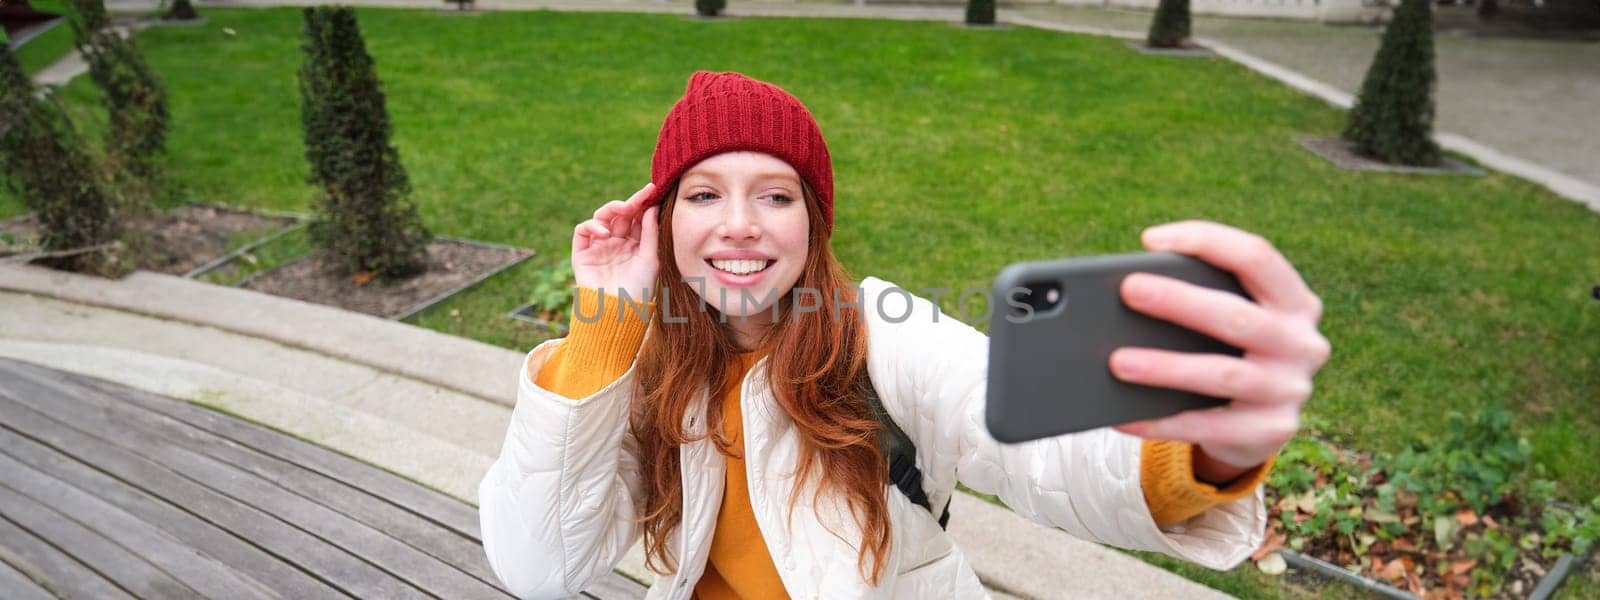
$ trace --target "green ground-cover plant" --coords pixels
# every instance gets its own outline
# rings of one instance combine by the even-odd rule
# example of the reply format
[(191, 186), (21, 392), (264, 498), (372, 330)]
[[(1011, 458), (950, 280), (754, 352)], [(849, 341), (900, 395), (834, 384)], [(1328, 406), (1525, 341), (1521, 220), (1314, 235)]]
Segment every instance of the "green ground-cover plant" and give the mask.
[[(1471, 411), (1505, 398), (1518, 398), (1513, 419), (1564, 498), (1600, 495), (1600, 418), (1592, 409), (1600, 390), (1600, 314), (1580, 273), (1600, 273), (1600, 249), (1592, 240), (1600, 215), (1513, 177), (1441, 178), (1346, 173), (1298, 150), (1294, 137), (1337, 133), (1345, 114), (1226, 61), (1170, 61), (1129, 53), (1119, 40), (1059, 34), (1025, 27), (980, 32), (938, 24), (841, 19), (741, 19), (718, 24), (718, 45), (680, 43), (704, 32), (704, 23), (669, 15), (504, 13), (493, 19), (458, 19), (424, 11), (361, 10), (362, 31), (383, 72), (396, 145), (404, 156), (422, 218), (440, 233), (535, 249), (543, 257), (566, 257), (574, 226), (601, 204), (643, 186), (661, 120), (694, 69), (739, 70), (793, 90), (817, 116), (834, 158), (837, 207), (834, 249), (856, 277), (877, 276), (910, 289), (987, 287), (998, 269), (1015, 260), (1137, 251), (1140, 228), (1172, 219), (1203, 218), (1240, 225), (1273, 240), (1326, 302), (1323, 330), (1335, 347), (1306, 412), (1320, 438), (1365, 451), (1399, 452), (1419, 436), (1444, 436), (1449, 410)], [(316, 190), (306, 184), (295, 76), (302, 25), (297, 9), (213, 9), (206, 28), (156, 28), (139, 33), (140, 45), (173, 94), (169, 176), (192, 197), (260, 208), (305, 211)], [(526, 300), (537, 265), (530, 260), (409, 320), (416, 325), (524, 351), (549, 335), (504, 315)], [(76, 112), (95, 109), (93, 86), (79, 79), (60, 94)], [(0, 217), (21, 213), (21, 202), (0, 192)], [(954, 315), (957, 300), (947, 294), (941, 303)]]
[(1600, 495), (1576, 507), (1556, 503), (1556, 486), (1537, 463), (1529, 440), (1514, 434), (1510, 412), (1496, 407), (1478, 412), (1470, 419), (1455, 411), (1447, 415), (1448, 428), (1441, 440), (1415, 443), (1397, 453), (1360, 454), (1310, 439), (1294, 439), (1279, 456), (1279, 467), (1268, 477), (1267, 492), (1272, 524), (1266, 551), (1281, 544), (1422, 595), (1430, 592), (1448, 597), (1518, 597), (1532, 590), (1562, 553), (1587, 554), (1600, 537)]
[(553, 265), (535, 271), (528, 282), (530, 291), (528, 300), (539, 319), (545, 321), (553, 334), (563, 331), (568, 322), (575, 297), (576, 285), (570, 261), (563, 260)]

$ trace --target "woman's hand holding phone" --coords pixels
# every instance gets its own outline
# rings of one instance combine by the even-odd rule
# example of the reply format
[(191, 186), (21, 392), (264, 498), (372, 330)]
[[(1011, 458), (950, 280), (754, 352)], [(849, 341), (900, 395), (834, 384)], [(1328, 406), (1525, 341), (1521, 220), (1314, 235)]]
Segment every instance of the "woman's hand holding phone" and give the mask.
[(597, 209), (592, 217), (575, 226), (572, 243), (571, 261), (576, 284), (616, 295), (627, 294), (630, 299), (637, 301), (650, 301), (660, 264), (657, 254), (659, 227), (656, 216), (660, 206), (644, 207), (645, 202), (656, 192), (653, 184), (647, 184), (625, 201), (611, 201)]
[(1323, 305), (1286, 258), (1262, 237), (1217, 223), (1186, 221), (1145, 229), (1141, 240), (1150, 251), (1169, 251), (1189, 255), (1233, 273), (1255, 301), (1166, 277), (1141, 272), (1124, 278), (1120, 291), (1123, 300), (1131, 309), (1205, 334), (1243, 350), (1243, 357), (1126, 347), (1112, 353), (1109, 366), (1114, 377), (1130, 383), (1177, 389), (1229, 399), (1227, 406), (1185, 412), (1169, 417), (1117, 426), (1118, 431), (1146, 438), (1188, 441), (1197, 445), (1196, 472), (1204, 480), (1223, 483), (1266, 461), (1297, 432), (1302, 405), (1312, 394), (1312, 378), (1329, 357), (1331, 346), (1317, 328)]

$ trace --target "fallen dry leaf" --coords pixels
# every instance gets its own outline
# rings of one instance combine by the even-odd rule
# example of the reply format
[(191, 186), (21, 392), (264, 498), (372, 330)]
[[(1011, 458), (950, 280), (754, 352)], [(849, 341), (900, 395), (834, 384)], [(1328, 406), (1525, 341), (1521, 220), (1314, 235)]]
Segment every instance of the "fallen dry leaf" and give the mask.
[(1498, 523), (1494, 520), (1492, 516), (1488, 515), (1484, 515), (1482, 519), (1486, 526), (1490, 529), (1499, 529)]
[(1414, 573), (1409, 572), (1404, 574), (1405, 580), (1405, 588), (1412, 593), (1418, 596), (1426, 596), (1427, 590), (1423, 585), (1419, 576)]
[(352, 276), (352, 280), (359, 286), (364, 286), (374, 279), (375, 273), (371, 271), (363, 271), (356, 273)]
[(1450, 572), (1457, 575), (1466, 573), (1478, 563), (1477, 559), (1465, 559), (1451, 562)]
[(1252, 560), (1259, 561), (1267, 555), (1274, 552), (1282, 547), (1287, 538), (1286, 534), (1276, 533), (1268, 536), (1261, 546), (1251, 556)]
[(1468, 508), (1464, 508), (1456, 512), (1455, 517), (1458, 523), (1464, 526), (1470, 526), (1476, 524), (1478, 521), (1478, 517), (1472, 509)]
[(1408, 574), (1403, 563), (1397, 560), (1388, 563), (1377, 573), (1380, 578), (1390, 581), (1394, 581), (1403, 578)]
[(1394, 540), (1393, 543), (1393, 547), (1396, 551), (1415, 552), (1419, 550), (1419, 549), (1415, 541), (1408, 537), (1402, 537)]

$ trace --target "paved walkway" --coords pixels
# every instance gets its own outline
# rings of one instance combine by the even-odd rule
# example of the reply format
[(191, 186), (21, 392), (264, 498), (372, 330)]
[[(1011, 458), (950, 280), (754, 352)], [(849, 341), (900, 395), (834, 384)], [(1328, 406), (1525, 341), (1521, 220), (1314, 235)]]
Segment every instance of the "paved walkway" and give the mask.
[[(509, 421), (522, 354), (401, 323), (283, 298), (142, 271), (116, 281), (29, 267), (0, 265), (0, 357), (96, 378), (234, 414), (375, 465), (475, 506), (477, 483), (497, 455)], [(1226, 596), (1131, 557), (1036, 524), (966, 494), (958, 494), (952, 506), (952, 534), (997, 598), (1051, 598), (1070, 590), (1074, 598), (1220, 598)], [(651, 580), (637, 546), (618, 570), (637, 580)]]

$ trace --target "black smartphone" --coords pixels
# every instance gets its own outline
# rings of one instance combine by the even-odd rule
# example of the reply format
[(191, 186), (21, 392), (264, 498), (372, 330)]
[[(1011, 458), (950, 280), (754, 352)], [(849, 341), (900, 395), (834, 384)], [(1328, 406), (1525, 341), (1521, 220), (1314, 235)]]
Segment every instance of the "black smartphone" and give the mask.
[(1116, 348), (1130, 346), (1159, 348), (1184, 352), (1241, 355), (1242, 351), (1206, 335), (1129, 309), (1121, 300), (1120, 289), (1124, 277), (1137, 272), (1162, 275), (1250, 298), (1231, 273), (1189, 256), (1162, 252), (1101, 256), (1018, 263), (1005, 267), (996, 277), (993, 288), (987, 387), (987, 426), (996, 441), (1015, 443), (1112, 425), (1167, 416), (1187, 410), (1222, 405), (1226, 400), (1184, 391), (1125, 383), (1113, 377), (1108, 358)]

